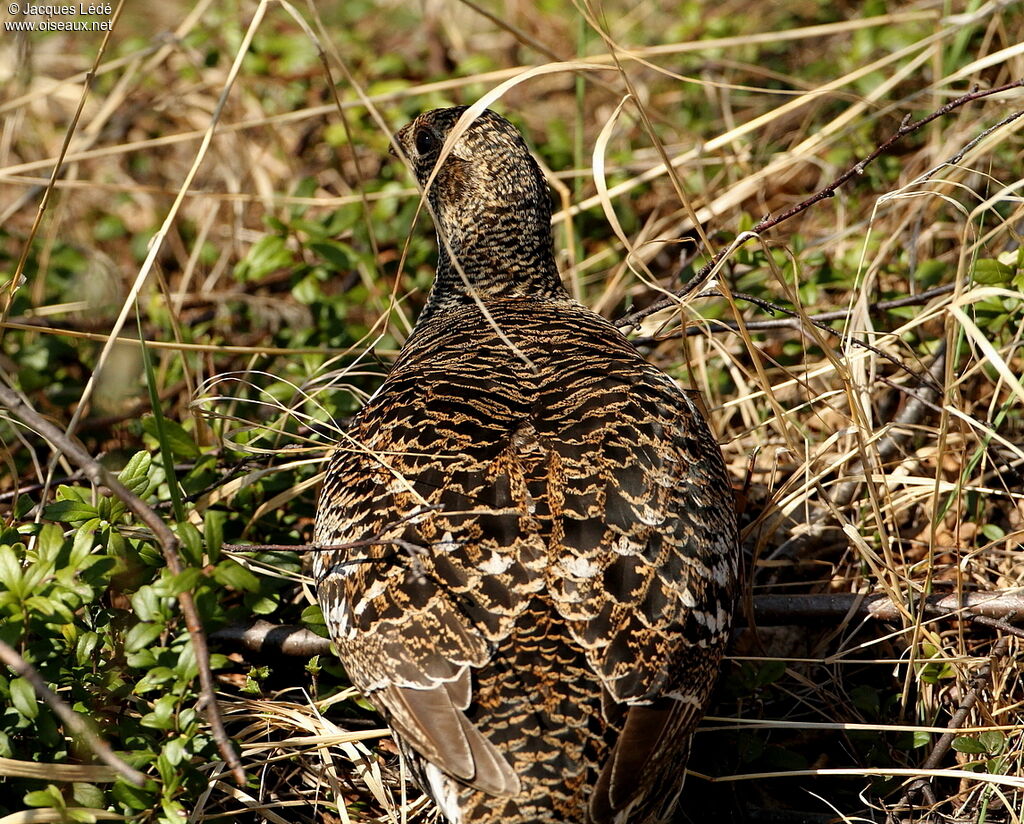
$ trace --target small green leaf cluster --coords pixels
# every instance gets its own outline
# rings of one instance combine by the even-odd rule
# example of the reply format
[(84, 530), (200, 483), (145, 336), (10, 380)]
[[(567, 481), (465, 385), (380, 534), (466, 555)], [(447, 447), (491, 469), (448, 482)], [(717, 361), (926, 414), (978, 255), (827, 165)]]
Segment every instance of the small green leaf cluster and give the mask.
[[(10, 780), (0, 800), (0, 816), (35, 806), (73, 821), (95, 821), (97, 812), (118, 813), (140, 821), (177, 822), (208, 784), (210, 765), (221, 760), (199, 707), (197, 664), (190, 634), (179, 611), (178, 595), (188, 589), (208, 632), (230, 622), (242, 622), (255, 613), (270, 613), (280, 606), (282, 582), (274, 577), (259, 576), (221, 552), (226, 513), (207, 509), (200, 528), (187, 521), (176, 525), (183, 571), (172, 575), (154, 538), (141, 528), (124, 502), (105, 491), (62, 484), (35, 524), (25, 518), (21, 527), (0, 532), (0, 638), (18, 652), (65, 703), (107, 741), (121, 759), (147, 776), (146, 785), (137, 788), (112, 774), (89, 781), (59, 781), (47, 777), (47, 765), (98, 763), (87, 747), (36, 694), (29, 680), (0, 669), (0, 757), (39, 765), (41, 778)], [(157, 505), (167, 482), (162, 466), (144, 451), (134, 454), (119, 474), (120, 481), (139, 497)], [(182, 440), (176, 452), (198, 455), (200, 449), (180, 425), (164, 420)], [(230, 664), (226, 656), (214, 653), (210, 663), (215, 672)], [(297, 560), (272, 558), (280, 569), (298, 571)], [(21, 509), (32, 504), (22, 495)]]

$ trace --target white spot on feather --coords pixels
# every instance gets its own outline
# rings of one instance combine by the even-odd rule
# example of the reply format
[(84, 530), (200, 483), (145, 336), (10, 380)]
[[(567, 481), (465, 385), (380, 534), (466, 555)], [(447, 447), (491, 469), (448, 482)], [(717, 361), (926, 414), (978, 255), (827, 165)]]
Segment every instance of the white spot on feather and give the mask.
[(625, 556), (634, 556), (640, 553), (641, 546), (632, 540), (627, 535), (623, 535), (618, 538), (613, 546), (613, 550), (619, 554)]
[(479, 570), (484, 573), (490, 575), (498, 575), (506, 572), (513, 563), (512, 557), (508, 555), (503, 555), (492, 551), (489, 558), (479, 565)]
[(339, 638), (347, 637), (353, 634), (349, 625), (350, 614), (347, 599), (340, 598), (331, 605), (325, 616), (329, 626), (332, 627), (332, 634)]
[(644, 506), (636, 513), (636, 517), (639, 522), (651, 526), (662, 526), (665, 521), (665, 516), (663, 512), (657, 511), (649, 506)]
[(436, 551), (448, 553), (452, 552), (458, 549), (459, 545), (453, 538), (451, 531), (446, 531), (443, 535), (440, 541), (435, 544)]
[(386, 580), (377, 579), (366, 589), (360, 598), (354, 610), (356, 615), (361, 615), (371, 601), (384, 593), (389, 585)]
[(598, 564), (587, 558), (578, 556), (564, 556), (559, 559), (558, 564), (562, 572), (568, 576), (575, 579), (590, 579), (601, 573), (601, 568)]

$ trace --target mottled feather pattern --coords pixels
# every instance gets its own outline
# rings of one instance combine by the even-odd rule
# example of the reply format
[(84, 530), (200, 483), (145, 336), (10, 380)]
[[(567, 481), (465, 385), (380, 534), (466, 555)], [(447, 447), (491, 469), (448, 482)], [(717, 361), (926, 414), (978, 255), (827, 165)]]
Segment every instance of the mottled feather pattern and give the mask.
[[(328, 464), (316, 525), (317, 542), (359, 546), (315, 554), (318, 596), (349, 678), (380, 708), (410, 760), (418, 782), (452, 822), (656, 822), (671, 816), (681, 785), (690, 736), (712, 687), (728, 631), (739, 559), (731, 492), (720, 450), (700, 413), (670, 378), (646, 362), (612, 325), (569, 297), (560, 284), (551, 248), (549, 196), (541, 174), (516, 129), (492, 112), (483, 112), (456, 143), (427, 192), (441, 238), (437, 279), (424, 311), (382, 387), (358, 414)], [(444, 140), (463, 109), (426, 112), (397, 136), (421, 183), (428, 179)]]

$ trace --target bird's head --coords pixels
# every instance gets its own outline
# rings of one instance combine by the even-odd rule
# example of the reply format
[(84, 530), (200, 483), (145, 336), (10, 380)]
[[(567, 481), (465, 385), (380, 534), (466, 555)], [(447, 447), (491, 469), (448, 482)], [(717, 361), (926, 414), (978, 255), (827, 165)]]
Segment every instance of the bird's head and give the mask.
[(483, 110), (447, 148), (446, 142), (467, 107), (433, 109), (422, 113), (397, 133), (396, 141), (421, 185), (425, 187), (439, 232), (446, 237), (454, 252), (460, 256), (485, 253), (496, 245), (512, 252), (518, 245), (550, 247), (551, 200), (547, 183), (518, 130), (504, 118), (490, 110)]

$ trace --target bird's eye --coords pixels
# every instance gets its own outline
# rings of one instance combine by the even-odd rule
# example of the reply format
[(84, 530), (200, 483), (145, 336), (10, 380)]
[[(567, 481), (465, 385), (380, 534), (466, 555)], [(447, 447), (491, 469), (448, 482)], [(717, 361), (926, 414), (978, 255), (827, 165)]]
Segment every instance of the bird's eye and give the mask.
[(438, 146), (438, 140), (433, 131), (428, 128), (421, 128), (417, 133), (415, 137), (415, 144), (416, 150), (419, 155), (425, 155), (435, 150)]

